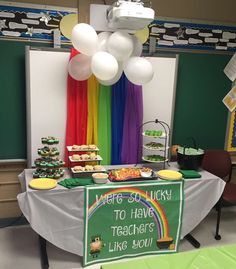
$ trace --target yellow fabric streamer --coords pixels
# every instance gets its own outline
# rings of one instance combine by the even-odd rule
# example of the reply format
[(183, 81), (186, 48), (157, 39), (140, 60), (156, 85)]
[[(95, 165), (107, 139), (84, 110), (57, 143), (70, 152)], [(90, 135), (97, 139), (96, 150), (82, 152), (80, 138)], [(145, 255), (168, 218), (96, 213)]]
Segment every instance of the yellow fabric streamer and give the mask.
[(87, 92), (88, 104), (88, 112), (87, 131), (87, 144), (93, 144), (97, 145), (98, 141), (98, 130), (97, 126), (98, 118), (98, 103), (99, 89), (99, 85), (97, 80), (95, 76), (93, 75), (87, 80), (88, 86)]

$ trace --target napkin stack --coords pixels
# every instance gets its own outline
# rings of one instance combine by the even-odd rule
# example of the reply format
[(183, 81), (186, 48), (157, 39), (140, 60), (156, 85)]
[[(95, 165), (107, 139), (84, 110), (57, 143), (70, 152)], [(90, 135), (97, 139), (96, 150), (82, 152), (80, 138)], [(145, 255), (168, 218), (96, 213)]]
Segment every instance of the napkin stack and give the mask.
[(186, 179), (189, 178), (201, 178), (201, 174), (199, 173), (195, 170), (179, 170), (179, 172), (184, 176), (182, 177)]
[(91, 178), (68, 178), (63, 180), (59, 182), (58, 183), (58, 184), (65, 187), (66, 188), (70, 189), (75, 187), (82, 186), (90, 185), (94, 184), (93, 179)]

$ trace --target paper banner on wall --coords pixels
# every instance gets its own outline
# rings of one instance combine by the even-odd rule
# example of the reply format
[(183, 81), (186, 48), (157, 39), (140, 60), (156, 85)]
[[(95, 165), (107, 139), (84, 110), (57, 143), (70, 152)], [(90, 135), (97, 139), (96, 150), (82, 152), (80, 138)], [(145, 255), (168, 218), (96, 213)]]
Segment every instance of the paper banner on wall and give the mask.
[(236, 107), (236, 86), (232, 88), (228, 94), (224, 97), (223, 102), (230, 112), (234, 111)]
[(227, 134), (227, 140), (226, 138), (227, 146), (227, 150), (231, 152), (236, 152), (236, 111), (230, 113), (230, 117), (228, 129)]
[(226, 66), (224, 70), (224, 72), (228, 78), (232, 81), (234, 81), (236, 78), (236, 53), (235, 53), (232, 58), (231, 58), (229, 62)]
[[(67, 18), (68, 15), (75, 16), (77, 15), (77, 9), (73, 8), (57, 7), (53, 7), (42, 5), (26, 4), (12, 2), (12, 3), (0, 1), (0, 38), (13, 38), (18, 40), (23, 39), (38, 40), (42, 40), (50, 42), (53, 41), (53, 37), (54, 31), (58, 29), (61, 21), (68, 21)], [(66, 35), (61, 37), (61, 41), (70, 43)]]

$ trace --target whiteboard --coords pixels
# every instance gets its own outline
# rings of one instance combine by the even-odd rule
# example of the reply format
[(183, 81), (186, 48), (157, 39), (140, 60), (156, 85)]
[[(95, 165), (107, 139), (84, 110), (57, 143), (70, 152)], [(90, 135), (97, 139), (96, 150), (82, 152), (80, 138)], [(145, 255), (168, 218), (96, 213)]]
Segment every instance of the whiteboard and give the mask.
[[(154, 76), (152, 80), (148, 83), (143, 86), (143, 101), (144, 111), (143, 122), (152, 121), (156, 119), (163, 121), (168, 124), (171, 130), (173, 130), (173, 122), (175, 103), (176, 84), (178, 64), (178, 55), (171, 57), (162, 56), (152, 57), (145, 57), (152, 63), (154, 70)], [(171, 142), (171, 135), (169, 140)]]
[[(39, 157), (37, 153), (38, 148), (44, 147), (41, 143), (41, 137), (50, 136), (56, 136), (60, 141), (58, 147), (60, 151), (60, 158), (63, 158), (64, 152), (66, 126), (67, 104), (67, 67), (69, 60), (69, 51), (50, 49), (45, 50), (26, 47), (26, 74), (27, 88), (26, 92), (27, 100), (27, 157), (28, 167), (34, 166), (34, 160)], [(154, 68), (154, 76), (151, 82), (143, 86), (144, 122), (157, 119), (166, 122), (172, 130), (175, 99), (175, 94), (177, 66), (177, 56), (169, 57), (158, 56), (156, 57), (147, 57), (151, 62)]]
[(60, 152), (60, 158), (63, 158), (64, 154), (64, 146), (66, 126), (67, 82), (67, 67), (70, 55), (69, 51), (44, 50), (34, 49), (26, 46), (26, 79), (27, 83), (26, 87), (27, 107), (27, 161), (28, 167), (34, 166), (34, 160), (39, 157), (37, 153), (38, 148), (42, 148), (41, 138), (47, 136), (54, 136), (58, 138), (60, 142), (56, 145)]

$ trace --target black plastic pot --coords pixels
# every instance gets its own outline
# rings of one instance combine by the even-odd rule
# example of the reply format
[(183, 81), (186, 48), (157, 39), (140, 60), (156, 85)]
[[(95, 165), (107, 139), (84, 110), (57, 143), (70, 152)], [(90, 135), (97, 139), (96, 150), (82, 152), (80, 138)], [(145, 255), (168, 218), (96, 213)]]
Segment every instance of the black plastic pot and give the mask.
[[(197, 170), (201, 167), (204, 155), (204, 152), (203, 154), (189, 155), (185, 154), (185, 149), (188, 147), (183, 147), (183, 153), (178, 152), (178, 149), (177, 152), (177, 162), (180, 168), (180, 169), (187, 170)], [(193, 142), (195, 150), (196, 149), (197, 149), (195, 140), (192, 138), (191, 138)]]

